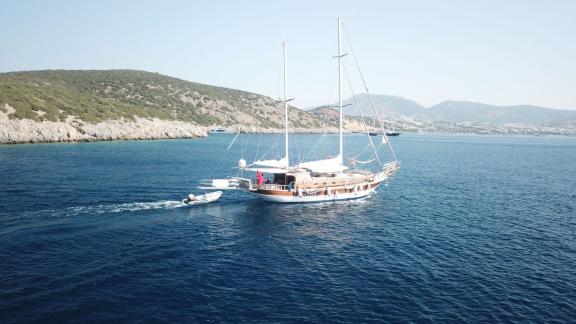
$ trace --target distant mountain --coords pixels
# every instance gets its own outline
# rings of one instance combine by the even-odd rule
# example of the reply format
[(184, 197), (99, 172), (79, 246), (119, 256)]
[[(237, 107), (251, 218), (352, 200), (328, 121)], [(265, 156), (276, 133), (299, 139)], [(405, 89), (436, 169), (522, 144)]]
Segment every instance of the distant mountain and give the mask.
[[(395, 116), (399, 117), (403, 116), (426, 120), (481, 123), (528, 123), (532, 124), (547, 123), (556, 123), (576, 120), (576, 111), (560, 110), (528, 105), (508, 106), (500, 106), (462, 101), (446, 101), (427, 108), (414, 101), (400, 97), (384, 95), (372, 95), (374, 104), (380, 116), (389, 117)], [(356, 95), (361, 111), (365, 116), (374, 116), (373, 110), (367, 94)], [(344, 108), (344, 112), (348, 115), (355, 116), (361, 115), (355, 103), (354, 98), (344, 100), (344, 104), (352, 104)]]
[(528, 105), (508, 106), (499, 106), (463, 101), (446, 101), (428, 108), (429, 116), (434, 120), (445, 120), (457, 122), (497, 123), (529, 123), (533, 124), (544, 123), (552, 123), (572, 120), (576, 120), (576, 111), (559, 110)]
[[(336, 127), (339, 123), (339, 112), (336, 110), (328, 106), (322, 106), (307, 111), (313, 115), (325, 125)], [(364, 125), (359, 117), (351, 116), (344, 116), (343, 121), (343, 129), (350, 131), (364, 131)]]
[[(379, 115), (384, 116), (402, 115), (416, 117), (426, 117), (426, 109), (421, 105), (414, 101), (397, 96), (381, 95), (372, 95), (372, 99)], [(374, 114), (369, 97), (365, 94), (361, 94), (356, 96), (358, 103), (363, 115), (368, 116), (373, 116)], [(344, 109), (347, 114), (356, 116), (360, 115), (353, 96), (342, 103), (345, 105), (351, 104)]]

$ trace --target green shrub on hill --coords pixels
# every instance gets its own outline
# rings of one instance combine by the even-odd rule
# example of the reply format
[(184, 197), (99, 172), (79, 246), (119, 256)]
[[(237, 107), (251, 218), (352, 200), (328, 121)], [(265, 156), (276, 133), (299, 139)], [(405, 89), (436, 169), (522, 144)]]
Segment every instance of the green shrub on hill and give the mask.
[[(0, 73), (0, 109), (4, 110), (3, 105), (8, 104), (17, 110), (8, 117), (19, 119), (29, 119), (37, 121), (63, 121), (70, 116), (75, 116), (86, 122), (95, 123), (107, 120), (125, 119), (130, 120), (136, 117), (193, 122), (201, 125), (230, 124), (238, 123), (234, 115), (243, 114), (241, 120), (252, 118), (262, 128), (279, 128), (283, 125), (281, 108), (273, 100), (259, 95), (243, 91), (190, 82), (150, 72), (130, 70), (87, 70), (79, 71), (57, 70)], [(291, 115), (297, 117), (294, 123), (300, 127), (315, 127), (317, 123), (312, 115), (291, 107)], [(258, 113), (254, 107), (256, 101), (266, 102), (275, 109), (276, 114)]]

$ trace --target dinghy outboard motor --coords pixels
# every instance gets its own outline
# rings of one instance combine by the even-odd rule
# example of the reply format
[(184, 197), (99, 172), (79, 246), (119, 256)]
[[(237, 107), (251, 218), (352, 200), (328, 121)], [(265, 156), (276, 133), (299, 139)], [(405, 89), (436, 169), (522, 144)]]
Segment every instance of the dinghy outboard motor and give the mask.
[(193, 194), (189, 194), (187, 198), (183, 201), (186, 203), (188, 203), (194, 200), (195, 196)]

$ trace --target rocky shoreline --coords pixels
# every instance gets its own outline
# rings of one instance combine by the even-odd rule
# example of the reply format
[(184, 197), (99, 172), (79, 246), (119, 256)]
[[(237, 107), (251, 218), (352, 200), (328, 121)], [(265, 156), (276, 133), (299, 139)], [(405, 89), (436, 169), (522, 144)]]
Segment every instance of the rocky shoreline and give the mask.
[[(71, 117), (63, 122), (52, 122), (48, 121), (38, 122), (26, 119), (8, 119), (5, 113), (0, 112), (0, 144), (50, 143), (55, 142), (82, 142), (124, 140), (144, 140), (190, 138), (206, 137), (213, 127), (207, 127), (185, 122), (137, 118), (133, 121), (119, 120), (109, 121), (93, 124), (84, 122)], [(258, 134), (263, 133), (283, 133), (284, 129), (237, 126), (226, 128), (230, 132), (238, 132)], [(337, 133), (339, 129), (317, 129), (297, 128), (290, 131), (297, 133)]]
[(207, 137), (206, 128), (195, 124), (177, 121), (167, 121), (156, 119), (143, 119), (137, 118), (132, 121), (119, 120), (109, 121), (93, 124), (80, 121), (74, 118), (69, 118), (64, 122), (52, 122), (48, 121), (38, 122), (26, 119), (8, 119), (7, 114), (0, 112), (0, 144), (46, 143), (51, 142), (86, 142), (93, 141), (126, 140), (165, 139)]
[[(0, 144), (48, 143), (55, 142), (82, 142), (124, 140), (143, 140), (189, 138), (207, 137), (209, 131), (219, 126), (207, 127), (187, 122), (155, 119), (136, 118), (132, 120), (111, 120), (93, 124), (80, 120), (75, 117), (69, 117), (64, 121), (55, 122), (47, 121), (38, 122), (30, 119), (11, 119), (7, 116), (15, 110), (8, 105), (4, 105), (4, 111), (0, 110)], [(229, 127), (229, 130), (235, 132), (240, 131), (246, 133), (283, 133), (284, 129), (277, 129), (246, 126)], [(316, 129), (298, 128), (290, 131), (300, 133), (336, 133), (338, 129)]]
[[(207, 127), (187, 122), (155, 119), (136, 118), (132, 120), (113, 120), (93, 124), (82, 121), (74, 117), (68, 117), (65, 121), (55, 122), (45, 121), (39, 122), (28, 119), (11, 119), (7, 117), (13, 108), (5, 106), (5, 111), (0, 111), (0, 144), (50, 143), (55, 142), (82, 142), (124, 140), (145, 140), (191, 138), (207, 137), (211, 129), (221, 128), (217, 126)], [(414, 132), (418, 130), (433, 133), (462, 133), (512, 135), (575, 135), (574, 129), (541, 128), (536, 130), (518, 126), (514, 127), (509, 125), (504, 129), (490, 127), (452, 125), (447, 129), (445, 123), (440, 127), (436, 125), (407, 125), (405, 121), (394, 126), (401, 132)], [(283, 133), (285, 129), (248, 126), (224, 127), (229, 132), (239, 132), (256, 134), (263, 133)], [(338, 128), (332, 127), (330, 128), (291, 128), (291, 133), (311, 134), (338, 133)], [(355, 125), (346, 125), (345, 133), (364, 131)]]
[[(19, 120), (9, 120), (0, 118), (0, 144), (52, 143), (59, 142), (83, 142), (125, 140), (147, 140), (192, 138), (207, 137), (211, 128), (178, 121), (167, 121), (156, 119), (137, 119), (133, 121), (110, 121), (94, 124), (78, 121), (74, 119), (63, 122), (37, 122), (25, 119)], [(255, 134), (264, 133), (283, 133), (284, 129), (276, 129), (241, 127), (231, 127), (229, 131)], [(311, 129), (299, 128), (290, 131), (297, 133), (307, 134), (330, 133), (337, 133), (338, 129)]]

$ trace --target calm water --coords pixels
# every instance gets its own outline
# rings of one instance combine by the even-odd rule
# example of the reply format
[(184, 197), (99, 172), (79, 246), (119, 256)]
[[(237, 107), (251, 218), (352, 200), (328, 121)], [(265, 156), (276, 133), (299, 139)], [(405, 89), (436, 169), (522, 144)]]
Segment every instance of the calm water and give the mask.
[[(248, 160), (264, 151), (273, 136), (240, 141), (225, 155), (231, 135), (217, 135), (207, 139), (187, 140), (0, 146), (0, 322), (25, 321), (228, 321), (333, 321), (350, 322), (383, 320), (392, 321), (573, 321), (576, 317), (576, 138), (406, 135), (391, 139), (404, 166), (391, 183), (369, 199), (349, 202), (297, 205), (282, 205), (259, 202), (238, 192), (226, 192), (219, 203), (186, 209), (177, 201), (194, 189), (199, 179), (227, 174), (219, 164), (234, 165), (241, 150)], [(363, 146), (366, 138), (351, 136), (346, 141), (356, 148)], [(313, 143), (311, 136), (298, 136), (295, 142)]]

